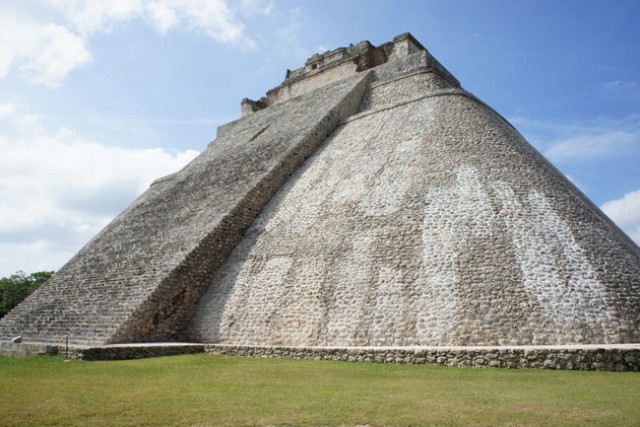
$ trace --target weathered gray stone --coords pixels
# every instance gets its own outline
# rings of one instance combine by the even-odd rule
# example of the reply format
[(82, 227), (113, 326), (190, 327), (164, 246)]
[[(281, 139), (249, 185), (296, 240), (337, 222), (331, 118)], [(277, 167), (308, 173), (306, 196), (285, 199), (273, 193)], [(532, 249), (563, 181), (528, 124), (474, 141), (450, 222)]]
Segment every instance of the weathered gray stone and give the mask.
[(0, 321), (0, 339), (21, 331), (26, 340), (64, 342), (67, 337), (74, 344), (94, 344), (115, 342), (185, 340), (188, 323), (197, 302), (209, 283), (215, 270), (242, 237), (245, 229), (253, 221), (264, 205), (302, 161), (333, 131), (341, 120), (356, 112), (370, 76), (366, 71), (313, 92), (281, 103), (256, 114), (249, 120), (240, 120), (221, 127), (217, 139), (197, 158), (181, 171), (167, 178), (159, 180), (87, 245), (41, 288)]
[[(211, 282), (192, 324), (192, 338), (201, 341), (252, 345), (400, 346), (423, 345), (505, 345), (639, 342), (640, 250), (499, 115), (419, 60), (401, 70), (394, 66), (391, 54), (389, 61), (373, 69), (374, 79), (366, 92), (358, 114), (349, 117), (313, 156), (298, 169), (269, 203)], [(396, 73), (379, 73), (385, 67)]]
[[(412, 348), (364, 347), (355, 348), (345, 347), (303, 347), (241, 346), (225, 344), (208, 344), (203, 347), (206, 352), (227, 355), (302, 359), (384, 363), (391, 364), (410, 364), (484, 368), (488, 367), (513, 369), (518, 368), (613, 371), (624, 372), (628, 371), (639, 372), (638, 357), (640, 353), (640, 345), (604, 346), (600, 347), (592, 345), (567, 347), (512, 347), (504, 351), (494, 347), (477, 347), (471, 352), (463, 347), (453, 347), (445, 350), (437, 347), (424, 347), (419, 350), (422, 357), (416, 357), (416, 350)], [(568, 358), (576, 355), (585, 362), (577, 364), (565, 363)], [(617, 354), (623, 355), (625, 362), (618, 362)], [(599, 355), (598, 360), (593, 355)]]
[[(532, 367), (620, 370), (637, 368), (637, 353), (609, 351), (499, 349), (506, 346), (640, 343), (640, 249), (573, 185), (524, 140), (511, 124), (460, 86), (459, 82), (407, 33), (377, 47), (366, 42), (311, 57), (303, 68), (288, 72), (284, 82), (259, 101), (242, 100), (243, 118), (220, 127), (217, 137), (197, 159), (177, 173), (159, 180), (87, 245), (45, 285), (0, 321), (0, 340), (22, 334), (26, 341), (81, 344), (182, 340), (250, 346), (236, 349), (243, 354), (396, 363), (429, 363), (458, 366)], [(415, 346), (503, 346), (485, 351), (415, 351)], [(317, 350), (333, 346), (358, 350)]]
[(22, 343), (7, 341), (0, 341), (0, 354), (12, 356), (23, 356), (46, 355), (53, 355), (59, 353), (59, 348), (58, 346), (45, 343)]

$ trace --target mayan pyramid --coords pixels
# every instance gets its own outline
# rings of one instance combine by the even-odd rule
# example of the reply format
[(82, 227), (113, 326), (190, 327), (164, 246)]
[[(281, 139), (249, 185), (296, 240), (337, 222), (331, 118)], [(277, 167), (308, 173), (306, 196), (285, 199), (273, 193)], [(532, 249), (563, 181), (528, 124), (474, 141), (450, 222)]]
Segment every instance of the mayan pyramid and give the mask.
[(22, 335), (25, 341), (81, 344), (168, 341), (297, 346), (393, 346), (615, 344), (640, 342), (640, 249), (591, 202), (531, 146), (505, 119), (471, 94), (409, 33), (376, 47), (367, 42), (311, 56), (303, 68), (287, 72), (284, 82), (258, 101), (242, 100), (242, 118), (220, 127), (216, 138), (197, 159), (176, 173), (158, 180), (82, 249), (49, 282), (0, 321), (0, 340)]

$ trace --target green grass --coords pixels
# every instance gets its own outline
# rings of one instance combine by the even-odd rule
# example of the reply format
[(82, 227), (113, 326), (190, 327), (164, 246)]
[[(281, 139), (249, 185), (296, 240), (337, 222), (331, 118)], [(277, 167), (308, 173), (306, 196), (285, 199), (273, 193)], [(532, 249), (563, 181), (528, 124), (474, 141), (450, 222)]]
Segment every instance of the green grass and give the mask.
[(0, 356), (0, 425), (98, 425), (102, 426), (147, 425), (347, 425), (368, 424), (372, 426), (471, 425), (537, 426), (542, 425), (640, 425), (640, 373), (625, 373), (483, 369), (242, 358), (200, 354), (140, 360), (101, 362), (65, 361), (58, 357), (10, 358)]

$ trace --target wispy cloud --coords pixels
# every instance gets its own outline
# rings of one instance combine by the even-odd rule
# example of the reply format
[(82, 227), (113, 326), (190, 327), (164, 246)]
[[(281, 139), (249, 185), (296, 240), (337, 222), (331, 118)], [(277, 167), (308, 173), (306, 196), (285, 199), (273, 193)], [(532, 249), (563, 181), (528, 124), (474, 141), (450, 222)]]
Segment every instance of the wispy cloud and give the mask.
[[(116, 214), (149, 186), (154, 179), (176, 171), (199, 154), (193, 150), (171, 153), (159, 148), (135, 149), (109, 146), (83, 138), (73, 131), (62, 127), (49, 129), (38, 115), (29, 114), (10, 104), (2, 104), (0, 110), (5, 112), (0, 121), (0, 218), (0, 269), (4, 275), (18, 268), (31, 269), (36, 267), (16, 264), (12, 253), (22, 253), (25, 259), (38, 259), (41, 264), (38, 269), (54, 269), (59, 267), (56, 251), (48, 251), (54, 247), (66, 247), (65, 253), (76, 250), (99, 230)], [(29, 250), (35, 251), (29, 256), (25, 256)], [(50, 235), (52, 230), (57, 230), (54, 237)]]
[(621, 153), (632, 144), (640, 141), (640, 133), (632, 133), (624, 131), (612, 131), (603, 133), (580, 135), (552, 142), (551, 146), (545, 150), (545, 155), (551, 159), (558, 161), (566, 159), (587, 158), (601, 158), (607, 156), (617, 155)]
[(602, 205), (602, 210), (628, 234), (634, 241), (640, 245), (640, 189), (628, 193), (619, 199), (608, 201)]
[[(246, 35), (244, 25), (235, 17), (233, 12), (224, 0), (112, 0), (105, 2), (75, 0), (45, 0), (46, 4), (57, 13), (65, 24), (83, 36), (88, 36), (100, 31), (110, 31), (110, 26), (116, 22), (139, 18), (148, 20), (161, 33), (177, 27), (206, 35), (221, 43), (233, 43), (253, 47), (253, 41)], [(249, 1), (240, 5), (254, 9), (259, 7), (256, 1)]]
[[(0, 79), (6, 78), (11, 72), (32, 83), (55, 87), (60, 86), (71, 71), (91, 62), (91, 54), (87, 46), (89, 38), (97, 32), (110, 32), (113, 24), (126, 20), (141, 19), (163, 34), (176, 29), (204, 35), (219, 43), (236, 45), (246, 49), (256, 48), (256, 43), (247, 33), (244, 25), (224, 0), (114, 0), (106, 1), (74, 0), (43, 0), (35, 2), (15, 3), (12, 7), (0, 6)], [(246, 8), (246, 13), (271, 13), (274, 3), (257, 0), (246, 0), (240, 3), (240, 12)]]
[(4, 119), (6, 117), (10, 116), (16, 110), (16, 106), (14, 104), (8, 103), (4, 103), (0, 104), (0, 120)]
[(156, 27), (159, 32), (164, 34), (170, 29), (178, 25), (180, 21), (180, 19), (177, 12), (167, 4), (159, 2), (150, 2), (147, 7), (147, 12), (149, 17)]
[(78, 67), (88, 64), (91, 60), (91, 55), (86, 46), (85, 40), (65, 27), (51, 23), (45, 24), (38, 23), (21, 17), (7, 15), (0, 13), (0, 79), (7, 77), (12, 69), (32, 83), (55, 87), (59, 86), (70, 71)]
[(291, 54), (299, 59), (306, 59), (310, 54), (299, 42), (299, 34), (302, 29), (305, 18), (301, 8), (295, 8), (287, 11), (287, 17), (288, 23), (279, 29), (277, 33), (282, 53)]
[(602, 117), (589, 122), (562, 124), (552, 121), (541, 120), (523, 116), (518, 116), (510, 119), (511, 123), (518, 127), (529, 141), (537, 147), (546, 156), (553, 161), (559, 162), (574, 161), (588, 161), (623, 155), (631, 151), (640, 151), (640, 115), (636, 114), (616, 119)]
[(241, 0), (241, 10), (243, 14), (251, 15), (252, 14), (270, 15), (274, 12), (275, 6), (275, 0)]
[(615, 80), (613, 81), (605, 82), (601, 87), (601, 92), (605, 97), (621, 99), (640, 99), (640, 84), (636, 81), (627, 81)]

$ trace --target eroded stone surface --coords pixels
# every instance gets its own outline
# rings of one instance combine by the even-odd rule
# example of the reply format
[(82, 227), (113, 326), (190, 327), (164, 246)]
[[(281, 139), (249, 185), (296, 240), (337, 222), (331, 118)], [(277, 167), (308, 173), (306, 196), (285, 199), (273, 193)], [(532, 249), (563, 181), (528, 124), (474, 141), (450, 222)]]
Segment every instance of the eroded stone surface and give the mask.
[[(367, 42), (313, 56), (300, 70), (288, 71), (284, 82), (258, 101), (242, 100), (243, 118), (220, 127), (216, 141), (182, 171), (159, 180), (99, 234), (45, 285), (0, 321), (0, 340), (22, 335), (26, 341), (85, 344), (139, 341), (193, 340), (247, 345), (322, 346), (384, 346), (507, 345), (640, 342), (640, 249), (534, 149), (502, 117), (461, 88), (457, 80), (410, 35), (404, 34), (376, 48)], [(491, 355), (477, 355), (476, 360), (490, 360)]]
[[(359, 119), (347, 121), (287, 182), (248, 231), (246, 237), (219, 272), (202, 300), (193, 327), (193, 337), (203, 341), (256, 345), (408, 346), (413, 345), (502, 345), (637, 342), (640, 281), (638, 248), (619, 233), (615, 226), (493, 111), (428, 73), (414, 73), (404, 78), (373, 82), (364, 98)], [(405, 100), (416, 98), (416, 87), (433, 94), (405, 104)], [(616, 271), (609, 268), (612, 258), (618, 259)]]

